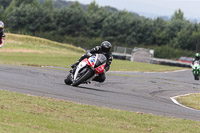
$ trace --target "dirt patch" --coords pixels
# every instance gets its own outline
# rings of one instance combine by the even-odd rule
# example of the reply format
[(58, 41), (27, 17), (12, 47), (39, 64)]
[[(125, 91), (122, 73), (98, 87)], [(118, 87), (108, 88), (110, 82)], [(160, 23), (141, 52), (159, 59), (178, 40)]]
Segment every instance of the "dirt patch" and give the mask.
[(0, 52), (4, 52), (13, 53), (45, 53), (42, 51), (37, 50), (25, 49), (2, 49), (4, 48), (0, 49)]

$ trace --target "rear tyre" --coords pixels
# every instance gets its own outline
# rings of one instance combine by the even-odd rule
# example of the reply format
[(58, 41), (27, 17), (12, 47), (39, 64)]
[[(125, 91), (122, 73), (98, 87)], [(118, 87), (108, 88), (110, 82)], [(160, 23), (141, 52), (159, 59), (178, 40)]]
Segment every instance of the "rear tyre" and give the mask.
[(195, 80), (199, 80), (199, 76), (197, 75), (195, 75), (194, 78)]
[(199, 80), (199, 77), (195, 77), (195, 80)]
[(195, 80), (199, 80), (199, 72), (196, 68), (194, 71), (194, 78)]
[(93, 70), (89, 69), (88, 69), (86, 73), (84, 74), (78, 79), (73, 83), (72, 82), (72, 86), (76, 86), (75, 87), (79, 85), (90, 78), (94, 73)]
[(72, 84), (71, 75), (71, 73), (69, 73), (64, 80), (65, 84), (68, 85)]

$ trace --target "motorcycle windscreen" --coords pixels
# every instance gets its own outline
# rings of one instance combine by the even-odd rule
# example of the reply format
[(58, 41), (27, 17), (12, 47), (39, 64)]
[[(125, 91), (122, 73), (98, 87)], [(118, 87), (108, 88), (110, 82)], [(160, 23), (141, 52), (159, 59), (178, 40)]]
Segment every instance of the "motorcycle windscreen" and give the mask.
[(107, 59), (105, 56), (106, 55), (100, 54), (99, 53), (94, 67), (94, 68), (98, 68), (97, 67), (102, 65), (102, 64), (106, 63)]

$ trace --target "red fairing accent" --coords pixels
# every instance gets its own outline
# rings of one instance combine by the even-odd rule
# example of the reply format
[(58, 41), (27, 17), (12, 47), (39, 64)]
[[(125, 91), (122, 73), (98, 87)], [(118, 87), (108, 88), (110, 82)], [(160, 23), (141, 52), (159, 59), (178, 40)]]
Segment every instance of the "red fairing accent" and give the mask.
[(1, 37), (1, 41), (0, 48), (3, 44), (3, 37)]
[(4, 42), (3, 37), (1, 37), (1, 41), (0, 48), (3, 47), (3, 40)]
[[(106, 63), (104, 63), (104, 64), (96, 68), (95, 67), (95, 72), (98, 74), (100, 74), (104, 72), (105, 67)], [(86, 58), (80, 62), (86, 62), (86, 64), (92, 67), (93, 69), (95, 64), (94, 63), (90, 63), (88, 59)]]
[(104, 71), (105, 65), (107, 64), (104, 64), (100, 66), (95, 69), (95, 71), (99, 74), (103, 73)]
[(80, 62), (86, 62), (86, 64), (92, 67), (93, 67), (90, 63), (86, 57), (85, 59)]
[(94, 69), (94, 67), (95, 63), (93, 61), (91, 64)]

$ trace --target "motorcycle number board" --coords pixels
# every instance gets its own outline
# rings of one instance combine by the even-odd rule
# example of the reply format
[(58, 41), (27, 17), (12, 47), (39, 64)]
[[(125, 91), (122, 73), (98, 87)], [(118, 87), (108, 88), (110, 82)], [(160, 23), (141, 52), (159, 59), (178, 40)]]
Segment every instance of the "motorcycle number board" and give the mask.
[(96, 59), (96, 58), (97, 57), (90, 57), (90, 59), (89, 60), (92, 65), (93, 67)]

